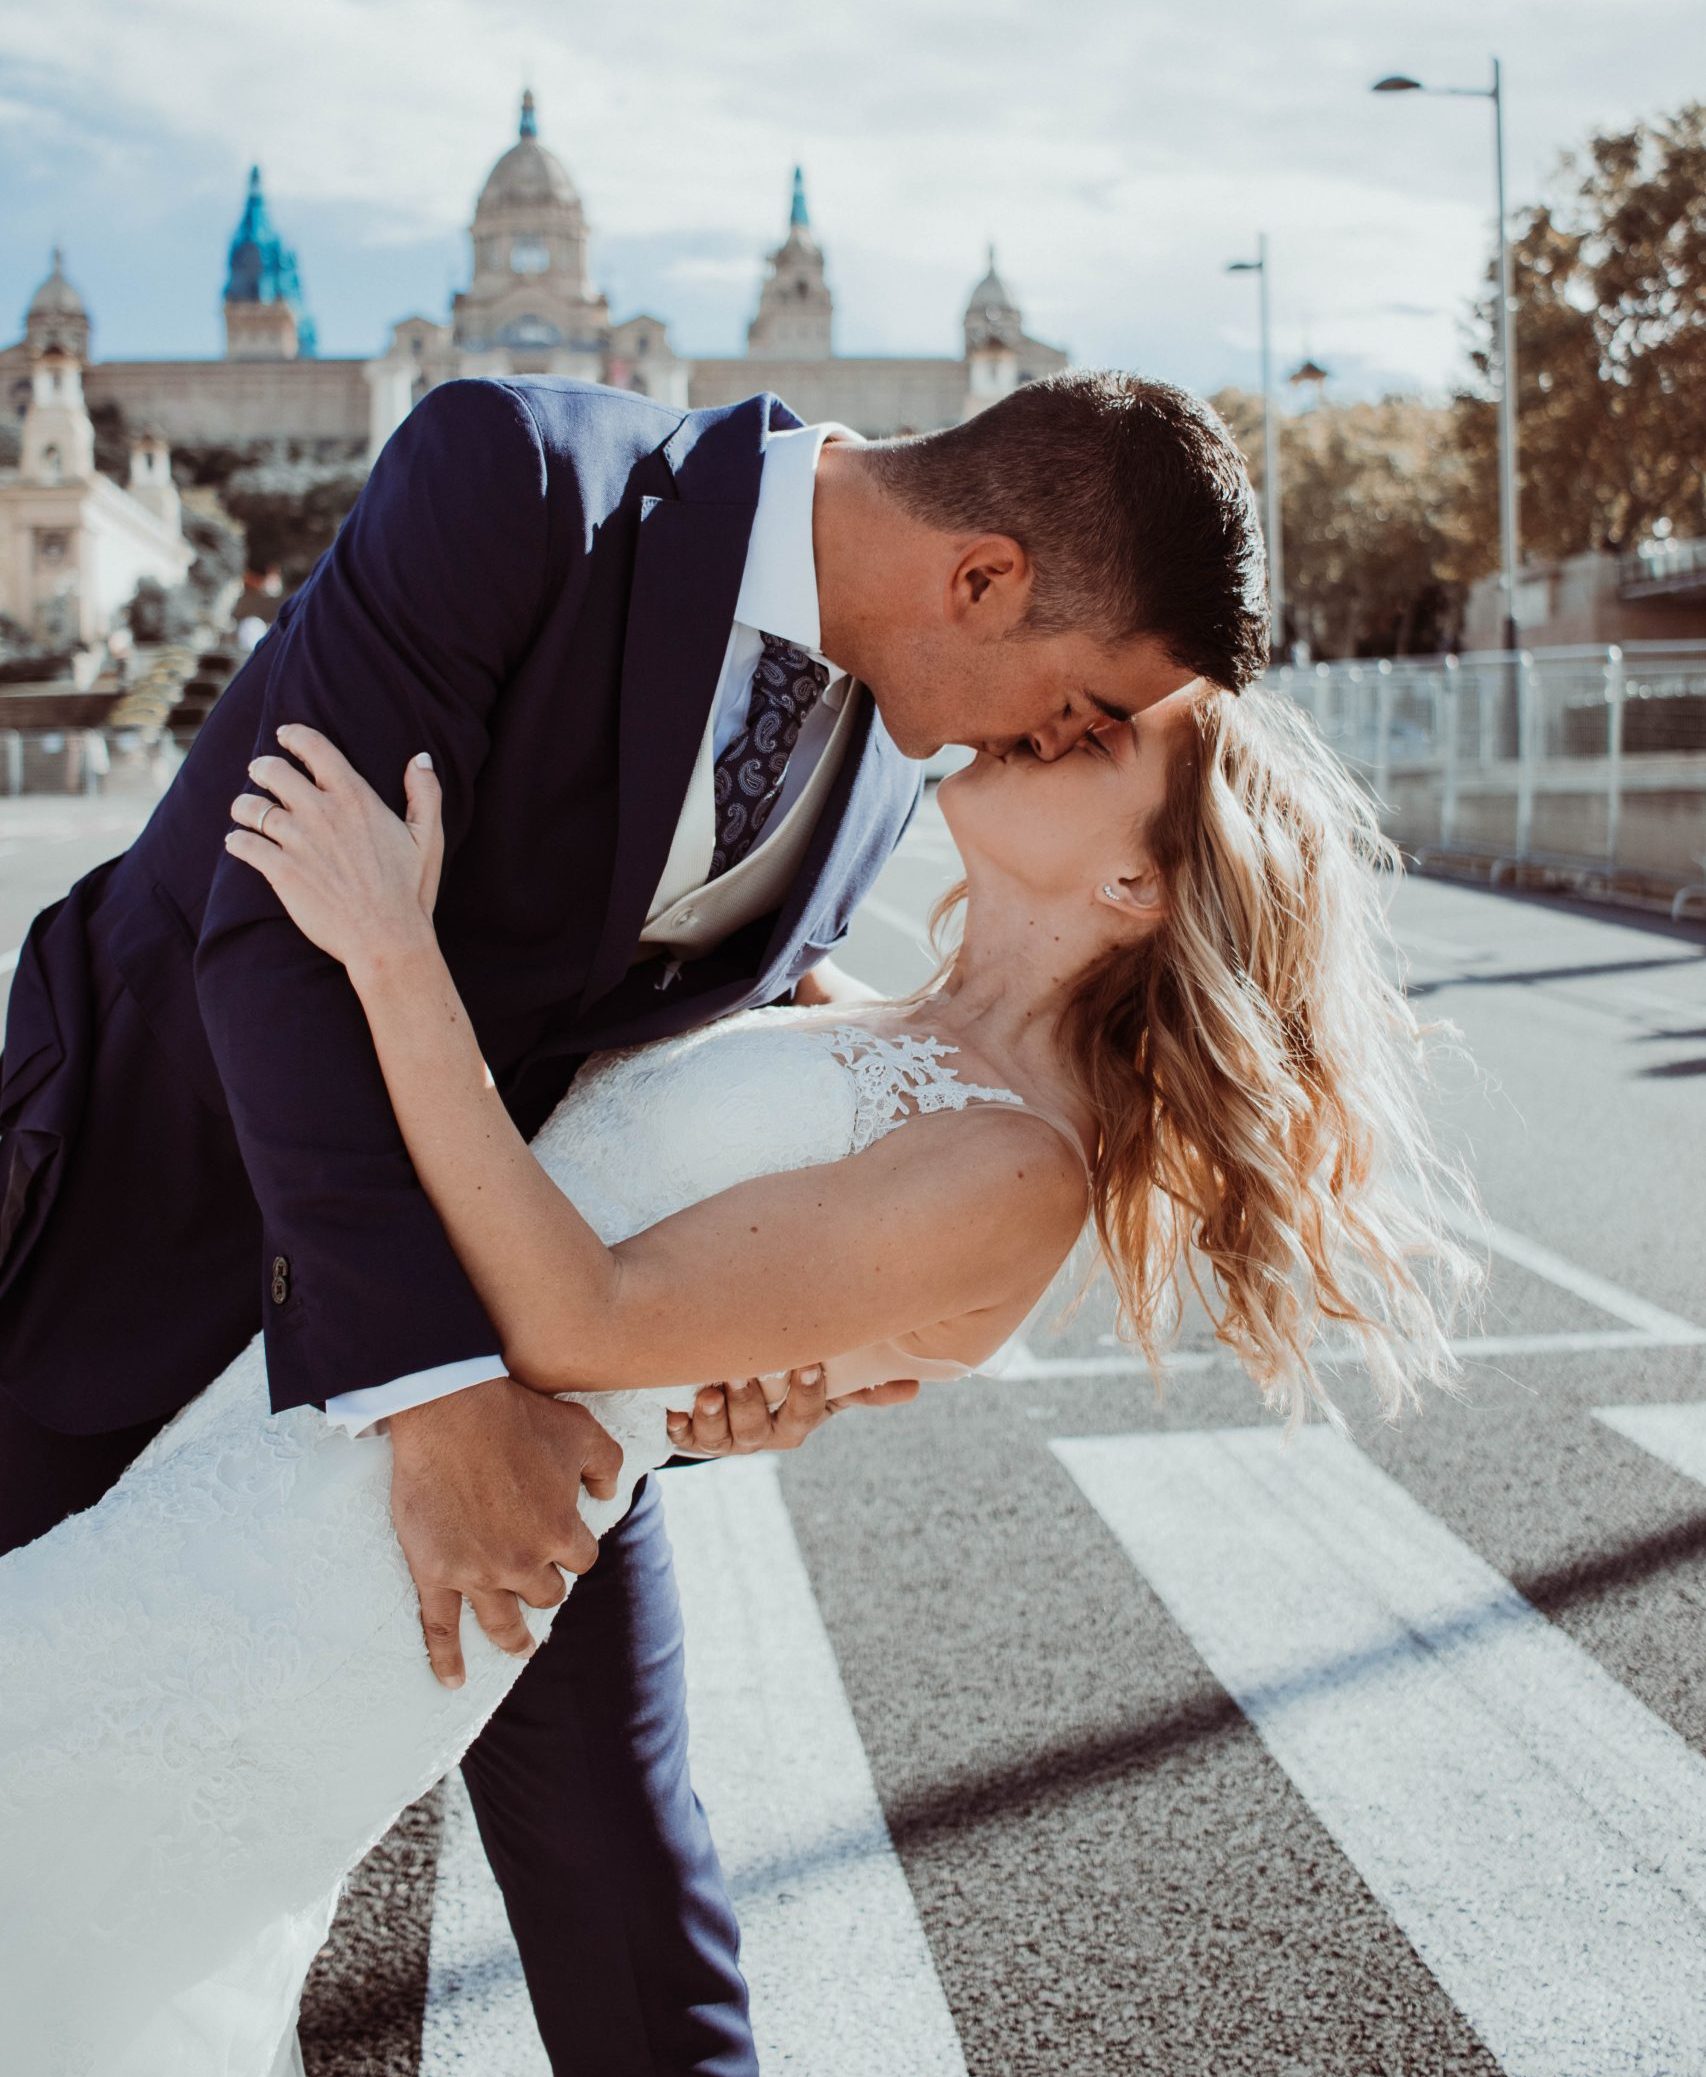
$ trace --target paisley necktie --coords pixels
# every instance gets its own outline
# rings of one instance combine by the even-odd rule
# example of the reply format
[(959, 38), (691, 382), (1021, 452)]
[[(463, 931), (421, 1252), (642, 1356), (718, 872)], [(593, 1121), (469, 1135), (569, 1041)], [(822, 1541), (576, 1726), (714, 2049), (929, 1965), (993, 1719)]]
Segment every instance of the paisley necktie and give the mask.
[(716, 760), (714, 776), (716, 831), (710, 878), (714, 879), (747, 855), (769, 821), (781, 793), (786, 767), (804, 722), (829, 682), (830, 671), (800, 648), (769, 634), (762, 634), (763, 651), (753, 674), (746, 724)]

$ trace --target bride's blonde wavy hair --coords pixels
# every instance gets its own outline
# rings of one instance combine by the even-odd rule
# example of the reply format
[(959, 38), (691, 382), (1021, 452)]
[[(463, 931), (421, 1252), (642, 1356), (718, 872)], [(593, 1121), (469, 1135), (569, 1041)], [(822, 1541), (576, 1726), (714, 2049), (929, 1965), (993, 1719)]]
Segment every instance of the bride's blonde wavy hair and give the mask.
[[(1422, 1026), (1393, 978), (1382, 881), (1402, 867), (1367, 795), (1291, 700), (1256, 688), (1236, 695), (1210, 687), (1188, 702), (1170, 734), (1165, 797), (1142, 834), (1166, 890), (1163, 918), (1145, 938), (1110, 949), (1073, 982), (1057, 1028), (1064, 1059), (1098, 1126), (1092, 1216), (1120, 1303), (1120, 1330), (1141, 1347), (1156, 1379), (1189, 1284), (1291, 1435), (1314, 1406), (1341, 1432), (1346, 1424), (1315, 1368), (1316, 1345), (1336, 1328), (1358, 1341), (1387, 1421), (1420, 1400), (1421, 1383), (1461, 1392), (1451, 1327), (1480, 1297), (1486, 1266), (1460, 1240), (1479, 1218), (1470, 1178), (1437, 1150), (1424, 1114), (1430, 1039), (1454, 1037), (1449, 1026)], [(966, 892), (962, 883), (939, 903), (933, 925), (944, 924)]]

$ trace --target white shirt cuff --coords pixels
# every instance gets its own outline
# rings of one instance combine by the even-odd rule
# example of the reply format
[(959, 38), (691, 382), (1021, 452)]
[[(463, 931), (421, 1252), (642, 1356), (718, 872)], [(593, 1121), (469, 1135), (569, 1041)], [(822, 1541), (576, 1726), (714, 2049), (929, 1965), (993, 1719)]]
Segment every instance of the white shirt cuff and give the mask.
[(502, 1357), (494, 1356), (459, 1360), (383, 1384), (329, 1397), (324, 1408), (328, 1421), (355, 1437), (389, 1416), (508, 1373)]

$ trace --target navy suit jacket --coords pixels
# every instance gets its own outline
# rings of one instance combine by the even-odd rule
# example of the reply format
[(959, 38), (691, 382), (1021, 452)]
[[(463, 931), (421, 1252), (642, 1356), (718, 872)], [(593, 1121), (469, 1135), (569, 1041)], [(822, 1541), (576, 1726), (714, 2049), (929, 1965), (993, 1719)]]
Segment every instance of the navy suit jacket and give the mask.
[[(208, 1379), (127, 1390), (125, 1351), (86, 1331), (64, 1376), (5, 1376), (6, 1320), (30, 1308), (32, 1250), (77, 1242), (52, 1219), (56, 1183), (75, 1144), (92, 1077), (140, 1070), (104, 1060), (95, 1005), (117, 977), (159, 1042), (159, 1058), (230, 1125), (261, 1221), (252, 1320), (264, 1319), (274, 1407), (305, 1404), (501, 1346), (414, 1175), (348, 977), (296, 931), (262, 877), (224, 853), (230, 804), (283, 721), (321, 728), (399, 810), (406, 759), (427, 748), (444, 783), (447, 861), (435, 920), (443, 947), (506, 1103), (524, 1131), (536, 1130), (589, 1050), (668, 1035), (750, 1004), (776, 1000), (835, 943), (917, 807), (921, 772), (897, 751), (870, 702), (788, 899), (661, 987), (658, 962), (630, 962), (666, 857), (720, 672), (755, 510), (765, 429), (800, 422), (772, 395), (685, 415), (645, 399), (559, 378), (477, 379), (447, 382), (424, 396), (385, 446), (340, 533), (229, 686), (142, 835), (33, 925), (14, 982), (0, 1076), (0, 1382), (49, 1425), (86, 1432), (167, 1413)], [(150, 1263), (144, 1220), (126, 1273), (141, 1297), (126, 1333), (164, 1337), (198, 1298), (193, 1264)], [(230, 1191), (175, 1162), (171, 1143), (157, 1149), (160, 1189)], [(126, 1093), (146, 1119), (147, 1086)]]

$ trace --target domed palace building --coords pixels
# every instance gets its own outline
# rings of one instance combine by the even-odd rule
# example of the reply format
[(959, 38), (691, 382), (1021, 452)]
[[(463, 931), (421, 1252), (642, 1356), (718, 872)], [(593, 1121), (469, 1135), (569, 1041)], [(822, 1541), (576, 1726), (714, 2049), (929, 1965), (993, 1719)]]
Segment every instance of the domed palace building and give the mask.
[(770, 388), (810, 419), (835, 419), (871, 436), (955, 424), (1023, 381), (1066, 367), (1068, 355), (1025, 335), (1018, 307), (991, 264), (965, 312), (963, 353), (955, 357), (840, 356), (833, 351), (834, 302), (797, 169), (785, 237), (767, 259), (744, 355), (691, 360), (676, 353), (664, 318), (640, 312), (615, 321), (590, 272), (588, 215), (565, 166), (540, 140), (534, 96), (522, 96), (518, 137), (494, 164), (477, 199), (470, 229), (471, 277), (443, 321), (417, 314), (396, 321), (381, 352), (372, 358), (319, 356), (294, 254), (274, 228), (256, 167), (226, 261), (223, 358), (93, 361), (88, 310), (58, 264), (30, 306), (24, 339), (0, 350), (0, 392), (22, 418), (37, 387), (37, 364), (50, 342), (73, 370), (91, 407), (111, 403), (156, 443), (232, 443), (276, 439), (341, 442), (374, 455), (420, 395), (443, 380), (465, 376), (548, 372), (641, 391), (675, 407), (715, 405)]

